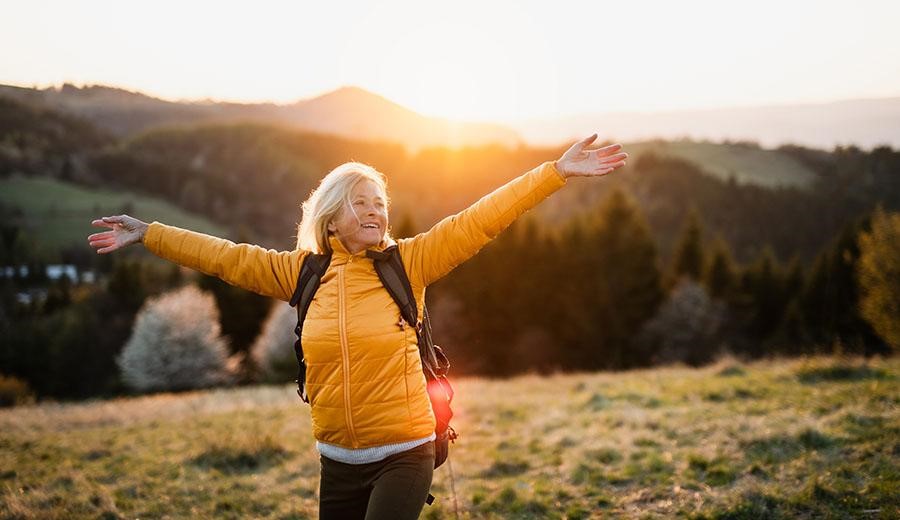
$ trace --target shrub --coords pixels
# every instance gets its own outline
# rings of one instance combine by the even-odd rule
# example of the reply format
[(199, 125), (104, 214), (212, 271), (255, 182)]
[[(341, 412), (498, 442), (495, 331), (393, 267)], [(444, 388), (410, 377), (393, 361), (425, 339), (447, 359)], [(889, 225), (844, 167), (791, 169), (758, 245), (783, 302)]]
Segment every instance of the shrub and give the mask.
[(27, 383), (15, 377), (0, 375), (0, 408), (34, 403), (34, 395), (29, 387)]
[(279, 303), (273, 306), (251, 350), (252, 357), (259, 369), (263, 380), (271, 382), (280, 382), (293, 381), (296, 377), (298, 367), (294, 347), (295, 335), (294, 330), (297, 319), (296, 310), (288, 305)]
[(192, 285), (148, 300), (139, 311), (131, 336), (118, 359), (124, 381), (131, 387), (141, 391), (182, 390), (208, 387), (231, 381), (231, 375), (227, 368), (228, 361), (225, 340), (221, 337), (217, 309), (213, 298)]
[(656, 315), (643, 326), (639, 341), (658, 345), (658, 361), (666, 363), (681, 362), (697, 365), (708, 362), (717, 354), (719, 331), (725, 315), (725, 307), (719, 302), (711, 299), (701, 285), (687, 278), (682, 278), (667, 301), (660, 307)]

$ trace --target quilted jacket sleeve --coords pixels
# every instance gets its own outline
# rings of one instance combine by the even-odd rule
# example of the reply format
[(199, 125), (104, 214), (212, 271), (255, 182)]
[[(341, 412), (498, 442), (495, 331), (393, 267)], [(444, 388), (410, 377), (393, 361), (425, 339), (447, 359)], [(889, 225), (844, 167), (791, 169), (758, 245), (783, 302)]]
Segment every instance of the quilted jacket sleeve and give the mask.
[(425, 287), (448, 273), (454, 268), (474, 255), (523, 213), (536, 205), (565, 184), (565, 180), (557, 170), (553, 162), (547, 162), (497, 189), (458, 214), (445, 218), (428, 231), (411, 238), (399, 241), (400, 250), (412, 284)]
[(222, 279), (228, 283), (259, 294), (289, 301), (294, 291), (302, 260), (307, 251), (298, 250), (281, 252), (248, 244), (236, 244), (231, 241), (159, 223), (154, 221), (149, 227), (142, 241), (148, 250), (160, 257)]

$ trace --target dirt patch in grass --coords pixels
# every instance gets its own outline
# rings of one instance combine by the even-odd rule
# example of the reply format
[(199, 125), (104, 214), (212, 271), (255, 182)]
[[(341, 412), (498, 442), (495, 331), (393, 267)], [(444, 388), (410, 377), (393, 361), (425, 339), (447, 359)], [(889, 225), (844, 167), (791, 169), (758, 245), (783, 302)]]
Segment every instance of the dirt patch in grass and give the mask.
[(191, 463), (202, 468), (211, 468), (227, 474), (239, 474), (259, 471), (277, 465), (290, 456), (290, 452), (278, 444), (270, 437), (266, 436), (256, 441), (245, 441), (233, 445), (225, 442), (215, 443), (189, 461)]
[(866, 365), (854, 365), (842, 363), (837, 363), (832, 365), (816, 367), (804, 368), (798, 371), (796, 375), (800, 382), (806, 384), (815, 384), (823, 382), (837, 382), (846, 381), (853, 382), (871, 380), (886, 380), (892, 378), (892, 375), (882, 369), (872, 368)]
[(515, 458), (507, 459), (505, 458), (500, 460), (495, 460), (493, 464), (486, 470), (482, 473), (482, 477), (489, 478), (506, 477), (520, 475), (526, 472), (530, 468), (530, 464), (524, 460)]
[(748, 459), (770, 463), (784, 462), (795, 458), (807, 450), (815, 450), (828, 448), (836, 444), (836, 440), (809, 427), (795, 436), (785, 435), (776, 435), (755, 439), (743, 444)]

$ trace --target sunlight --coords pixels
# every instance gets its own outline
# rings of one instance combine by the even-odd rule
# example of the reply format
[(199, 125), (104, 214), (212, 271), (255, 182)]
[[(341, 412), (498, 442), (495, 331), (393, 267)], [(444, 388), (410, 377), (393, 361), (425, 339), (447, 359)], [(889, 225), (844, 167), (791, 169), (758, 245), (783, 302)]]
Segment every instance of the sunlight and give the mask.
[[(503, 2), (485, 6), (468, 5), (466, 9), (446, 10), (436, 4), (415, 6), (391, 4), (386, 7), (381, 5), (366, 14), (380, 23), (357, 26), (347, 32), (341, 62), (341, 76), (344, 84), (360, 84), (422, 114), (456, 119), (483, 120), (509, 119), (536, 105), (556, 107), (556, 73), (545, 65), (552, 62), (550, 42), (545, 39), (546, 32), (529, 14)], [(550, 74), (533, 73), (539, 63), (541, 71)], [(505, 19), (508, 23), (496, 24), (496, 19)]]
[(440, 38), (438, 45), (392, 50), (398, 54), (406, 54), (400, 59), (391, 60), (394, 66), (384, 69), (379, 81), (399, 99), (403, 99), (411, 108), (426, 114), (454, 118), (483, 118), (486, 114), (514, 110), (518, 100), (518, 83), (511, 58), (503, 48), (472, 39), (453, 40)]
[(900, 68), (884, 65), (897, 61), (898, 33), (894, 27), (900, 4), (863, 0), (850, 10), (841, 2), (802, 3), (764, 2), (752, 6), (696, 1), (675, 4), (651, 0), (624, 3), (594, 2), (547, 3), (535, 0), (482, 2), (463, 0), (452, 5), (394, 0), (318, 5), (260, 0), (252, 7), (229, 3), (160, 1), (129, 3), (89, 0), (75, 4), (56, 0), (37, 0), (17, 3), (0, 27), (0, 46), (13, 52), (0, 53), (0, 82), (31, 87), (64, 83), (113, 85), (168, 99), (208, 99), (222, 101), (294, 103), (349, 85), (361, 87), (423, 114), (459, 119), (501, 121), (614, 111), (650, 111), (819, 102), (851, 98), (895, 96), (900, 85)]

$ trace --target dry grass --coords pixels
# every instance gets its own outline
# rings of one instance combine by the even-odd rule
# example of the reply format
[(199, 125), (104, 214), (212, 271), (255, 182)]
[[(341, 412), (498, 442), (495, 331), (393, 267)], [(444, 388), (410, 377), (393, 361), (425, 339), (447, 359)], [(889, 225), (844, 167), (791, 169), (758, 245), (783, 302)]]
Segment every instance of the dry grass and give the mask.
[[(462, 435), (450, 452), (460, 513), (464, 518), (598, 518), (602, 517), (785, 518), (894, 518), (899, 514), (900, 464), (900, 361), (814, 359), (742, 365), (731, 359), (700, 370), (676, 367), (616, 374), (578, 374), (547, 377), (525, 376), (509, 380), (462, 379), (456, 382), (455, 426)], [(311, 439), (308, 412), (288, 385), (162, 395), (63, 405), (45, 404), (0, 411), (0, 516), (7, 518), (159, 518), (214, 517), (316, 518), (319, 461)], [(437, 470), (432, 490), (439, 500), (423, 512), (424, 518), (453, 518), (448, 465)]]

